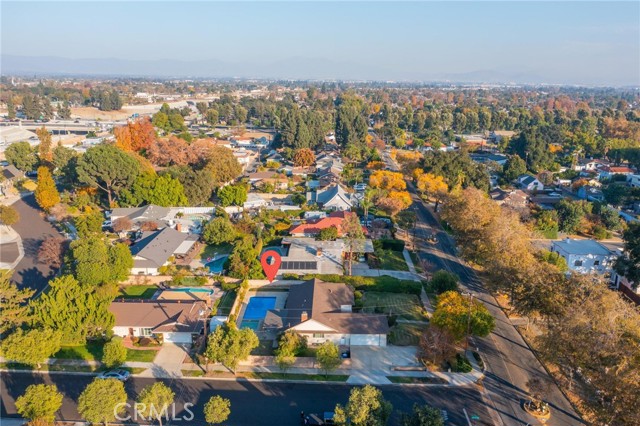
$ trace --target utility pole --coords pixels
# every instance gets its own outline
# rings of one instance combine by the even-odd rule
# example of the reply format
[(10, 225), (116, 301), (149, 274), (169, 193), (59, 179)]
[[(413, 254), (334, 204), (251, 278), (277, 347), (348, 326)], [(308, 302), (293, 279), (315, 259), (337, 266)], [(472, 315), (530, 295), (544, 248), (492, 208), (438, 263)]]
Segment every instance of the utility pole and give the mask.
[(468, 293), (463, 293), (464, 296), (468, 295), (469, 297), (469, 308), (467, 320), (466, 342), (466, 349), (468, 349), (469, 345), (470, 332), (471, 320), (473, 301), (474, 294), (470, 292)]

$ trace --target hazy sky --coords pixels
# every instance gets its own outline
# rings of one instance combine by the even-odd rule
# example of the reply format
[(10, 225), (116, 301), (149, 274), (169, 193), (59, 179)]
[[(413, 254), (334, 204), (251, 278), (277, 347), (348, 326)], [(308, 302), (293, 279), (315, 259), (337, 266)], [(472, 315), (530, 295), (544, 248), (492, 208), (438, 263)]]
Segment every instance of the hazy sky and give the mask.
[(56, 56), (68, 58), (113, 58), (137, 60), (216, 60), (228, 63), (258, 64), (292, 60), (329, 63), (336, 67), (344, 66), (367, 77), (367, 69), (375, 68), (388, 79), (421, 79), (488, 71), (512, 75), (519, 74), (537, 76), (550, 82), (623, 85), (640, 85), (640, 2), (423, 2), (234, 2), (57, 2), (1, 1), (2, 54), (30, 56)]

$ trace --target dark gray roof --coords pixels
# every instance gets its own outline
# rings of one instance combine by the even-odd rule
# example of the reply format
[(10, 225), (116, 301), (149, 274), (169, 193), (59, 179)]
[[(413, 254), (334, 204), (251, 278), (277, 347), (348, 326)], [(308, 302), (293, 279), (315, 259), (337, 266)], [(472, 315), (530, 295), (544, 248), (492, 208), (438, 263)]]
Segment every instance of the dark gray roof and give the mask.
[[(167, 227), (159, 231), (151, 231), (143, 232), (141, 237), (135, 244), (130, 247), (132, 255), (142, 257), (157, 267), (163, 266), (174, 253), (181, 243), (187, 239), (189, 235)], [(140, 268), (139, 260), (136, 261)], [(149, 267), (145, 261), (146, 267)]]
[(389, 330), (386, 316), (382, 315), (347, 312), (341, 312), (341, 306), (352, 306), (354, 302), (353, 290), (344, 283), (327, 283), (316, 278), (295, 286), (291, 286), (284, 310), (272, 310), (268, 311), (263, 323), (264, 329), (288, 329), (302, 323), (303, 316), (305, 312), (308, 319), (312, 319), (333, 329), (338, 333), (361, 334), (386, 334)]
[(10, 180), (24, 175), (24, 173), (18, 169), (13, 165), (9, 165), (4, 167), (2, 171), (2, 175), (7, 179)]

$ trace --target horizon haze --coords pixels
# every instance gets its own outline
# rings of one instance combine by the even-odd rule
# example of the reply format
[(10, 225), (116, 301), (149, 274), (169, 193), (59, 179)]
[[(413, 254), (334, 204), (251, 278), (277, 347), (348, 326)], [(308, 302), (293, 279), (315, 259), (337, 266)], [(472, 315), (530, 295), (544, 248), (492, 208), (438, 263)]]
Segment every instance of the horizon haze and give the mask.
[(108, 2), (48, 2), (2, 1), (2, 46), (1, 74), (72, 75), (155, 77), (360, 80), (427, 82), (442, 81), (484, 83), (549, 84), (600, 86), (640, 86), (640, 4), (636, 2), (375, 2), (304, 2), (294, 3), (264, 2), (146, 2), (130, 3)]

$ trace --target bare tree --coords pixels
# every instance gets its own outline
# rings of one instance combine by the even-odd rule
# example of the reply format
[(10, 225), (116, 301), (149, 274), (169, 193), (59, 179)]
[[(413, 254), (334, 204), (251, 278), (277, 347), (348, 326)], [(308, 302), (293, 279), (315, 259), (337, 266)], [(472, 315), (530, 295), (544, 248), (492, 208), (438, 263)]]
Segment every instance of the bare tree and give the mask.
[(431, 324), (420, 338), (418, 358), (425, 364), (429, 364), (438, 365), (448, 358), (452, 356), (456, 353), (455, 340), (449, 331)]
[(131, 219), (127, 217), (121, 217), (114, 221), (112, 226), (114, 231), (118, 233), (131, 230), (133, 226), (133, 223)]
[(66, 249), (66, 240), (58, 237), (51, 237), (44, 240), (41, 245), (38, 252), (38, 260), (40, 263), (47, 264), (52, 268), (57, 269), (61, 267), (64, 253)]
[(140, 224), (140, 229), (144, 231), (154, 231), (158, 229), (159, 225), (157, 222), (153, 221), (145, 221)]

